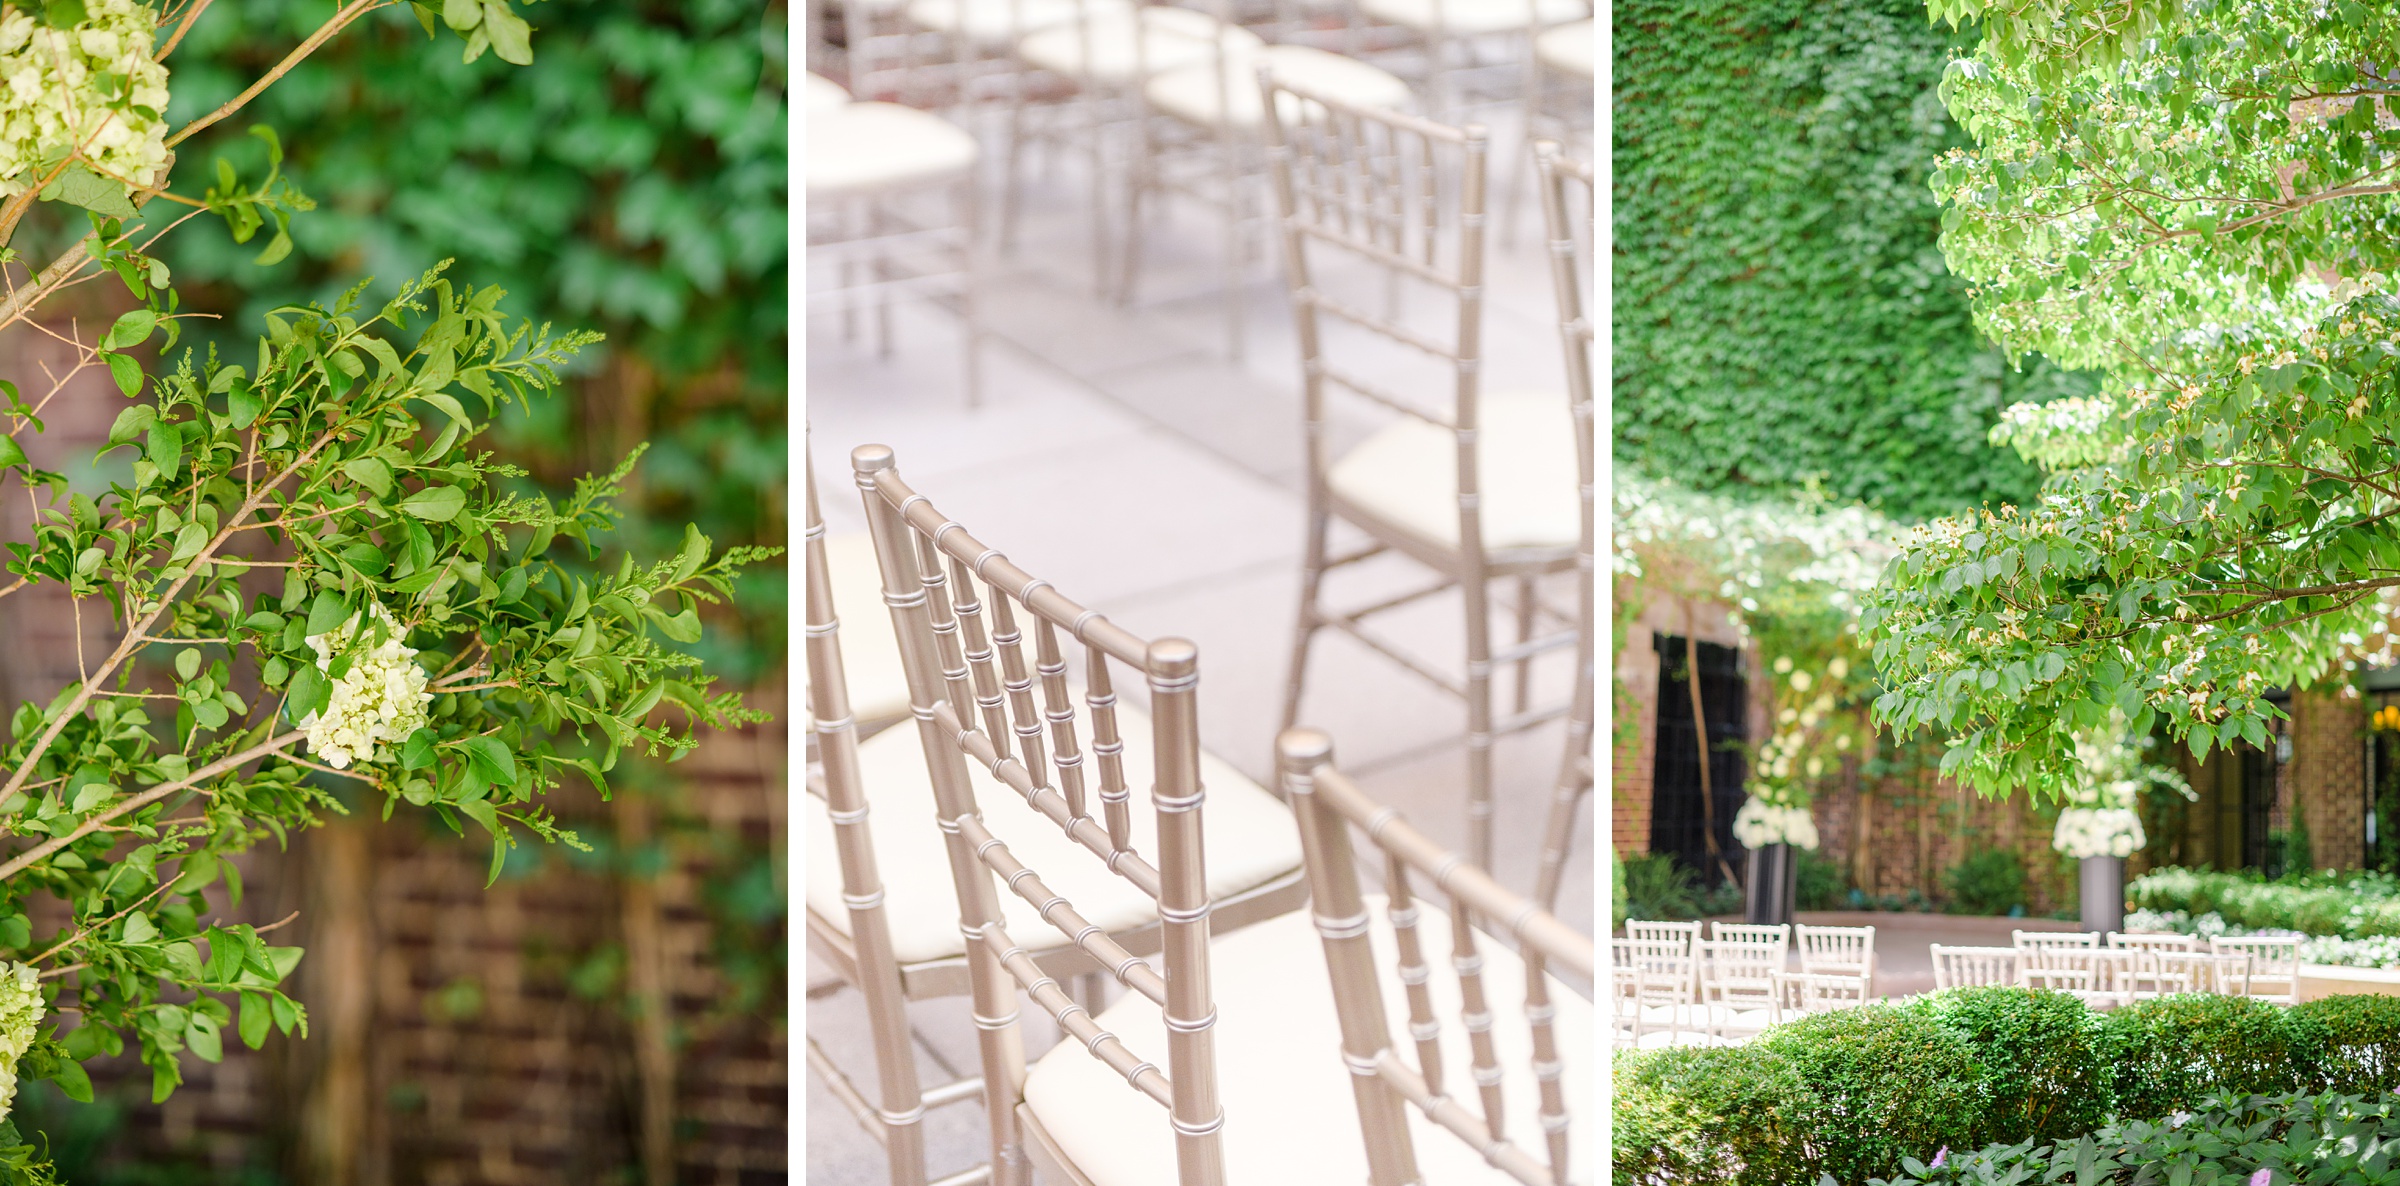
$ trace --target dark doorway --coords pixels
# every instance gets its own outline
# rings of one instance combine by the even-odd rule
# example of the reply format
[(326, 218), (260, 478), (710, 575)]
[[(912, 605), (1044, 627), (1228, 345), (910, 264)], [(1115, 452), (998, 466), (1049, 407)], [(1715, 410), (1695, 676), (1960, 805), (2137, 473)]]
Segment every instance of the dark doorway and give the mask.
[[(1654, 636), (1660, 660), (1658, 713), (1655, 737), (1650, 852), (1670, 854), (1699, 874), (1702, 884), (1711, 887), (1725, 882), (1724, 872), (1710, 855), (1705, 837), (1709, 820), (1703, 804), (1700, 762), (1691, 698), (1685, 638), (1662, 634)], [(1702, 642), (1697, 645), (1698, 680), (1708, 732), (1709, 778), (1713, 801), (1715, 838), (1725, 863), (1739, 869), (1743, 852), (1733, 837), (1732, 821), (1745, 799), (1743, 757), (1738, 744), (1745, 740), (1748, 709), (1745, 677), (1738, 649)]]

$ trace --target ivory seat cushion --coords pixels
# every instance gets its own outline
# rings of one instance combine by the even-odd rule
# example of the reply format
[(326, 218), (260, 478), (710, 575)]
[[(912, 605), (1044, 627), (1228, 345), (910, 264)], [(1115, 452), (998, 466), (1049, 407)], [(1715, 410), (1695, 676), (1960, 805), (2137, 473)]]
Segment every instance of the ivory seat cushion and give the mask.
[[(1246, 1186), (1348, 1184), (1368, 1181), (1364, 1146), (1322, 945), (1309, 912), (1303, 909), (1213, 940), (1209, 956), (1217, 1018), (1213, 1033), (1221, 1104), (1227, 1182)], [(1097, 1186), (1176, 1186), (1174, 1135), (1166, 1110), (1134, 1090), (1078, 1043), (1066, 1041), (1029, 1068), (1025, 1104), (1077, 1168)], [(1503, 1072), (1504, 1131), (1533, 1150), (1543, 1150), (1529, 1030), (1523, 1021), (1523, 963), (1502, 944), (1480, 936), (1486, 994), (1494, 1009), (1493, 1037)], [(1591, 1057), (1596, 1032), (1590, 1003), (1553, 979), (1550, 987), (1569, 1114), (1570, 1176), (1589, 1182), (1600, 1157), (1599, 1072)], [(1468, 1041), (1459, 1023), (1459, 990), (1451, 967), (1450, 922), (1432, 903), (1420, 900), (1419, 931), (1442, 1032), (1444, 1079), (1451, 1092), (1473, 1100)], [(1408, 1107), (1417, 1164), (1427, 1184), (1502, 1183), (1514, 1180)], [(1385, 902), (1374, 896), (1367, 900), (1389, 1036), (1412, 1067), (1415, 1055)], [(1167, 1067), (1167, 1039), (1160, 1009), (1130, 992), (1098, 1017), (1100, 1027), (1118, 1035), (1137, 1056)]]
[(809, 71), (804, 77), (803, 92), (803, 107), (805, 112), (811, 113), (839, 108), (849, 103), (851, 96), (841, 85)]
[[(1278, 78), (1299, 87), (1364, 107), (1394, 109), (1404, 107), (1412, 97), (1406, 83), (1388, 72), (1344, 56), (1306, 46), (1278, 45), (1226, 61), (1224, 93), (1230, 107), (1232, 127), (1254, 129), (1263, 123), (1264, 105), (1256, 72), (1263, 65)], [(1210, 64), (1203, 63), (1160, 74), (1144, 86), (1147, 97), (1158, 109), (1194, 125), (1211, 128), (1226, 126)], [(1287, 123), (1301, 118), (1300, 101), (1287, 94), (1278, 102)]]
[(1128, 0), (913, 0), (904, 11), (910, 22), (930, 30), (961, 35), (987, 49), (1001, 49), (1013, 44), (1028, 34), (1055, 25), (1128, 9)]
[[(924, 962), (963, 954), (957, 899), (916, 724), (909, 723), (883, 731), (860, 745), (861, 774), (869, 805), (870, 826), (896, 956), (903, 963)], [(1114, 932), (1154, 921), (1156, 904), (971, 759), (968, 769), (986, 827), (1093, 924)], [(1210, 895), (1217, 901), (1257, 887), (1301, 866), (1296, 822), (1276, 797), (1220, 759), (1202, 752), (1203, 832)], [(1158, 859), (1155, 816), (1148, 797), (1153, 775), (1150, 721), (1139, 709), (1121, 702), (1117, 707), (1134, 845), (1154, 865)], [(850, 933), (832, 824), (823, 801), (808, 796), (806, 898), (811, 909), (844, 934)], [(1001, 887), (1005, 926), (1020, 945), (1038, 953), (1068, 941), (1020, 897)], [(1079, 712), (1079, 739), (1085, 754), (1089, 811), (1099, 819), (1098, 768)]]
[(1535, 52), (1546, 66), (1590, 80), (1595, 76), (1596, 35), (1593, 21), (1587, 19), (1548, 29), (1535, 38)]
[(835, 197), (943, 183), (957, 179), (974, 169), (980, 151), (970, 134), (939, 117), (898, 104), (861, 102), (807, 114), (806, 191), (811, 198)]
[[(1580, 537), (1580, 507), (1573, 419), (1564, 393), (1502, 393), (1486, 394), (1479, 399), (1478, 462), (1483, 540), (1486, 550), (1575, 547)], [(1381, 430), (1335, 461), (1326, 478), (1334, 494), (1373, 516), (1438, 548), (1459, 547), (1456, 444), (1451, 430), (1408, 417)]]
[[(1136, 11), (1122, 8), (1105, 11), (1083, 22), (1070, 21), (1053, 24), (1025, 37), (1018, 46), (1019, 55), (1035, 66), (1068, 77), (1114, 83), (1128, 82), (1141, 74), (1210, 63), (1217, 57), (1209, 42), (1212, 35), (1220, 39), (1228, 56), (1238, 56), (1257, 50), (1263, 43), (1256, 35), (1236, 26), (1220, 25), (1207, 14), (1191, 9), (1148, 5)], [(1137, 45), (1136, 22), (1143, 33)], [(1084, 60), (1088, 42), (1090, 61)]]
[(1590, 14), (1582, 0), (1361, 0), (1359, 9), (1375, 20), (1429, 33), (1438, 27), (1444, 32), (1473, 35), (1515, 31), (1573, 21)]
[(828, 534), (823, 542), (845, 672), (848, 701), (853, 718), (863, 724), (910, 715), (910, 698), (896, 637), (882, 595), (880, 572), (870, 535), (864, 533)]

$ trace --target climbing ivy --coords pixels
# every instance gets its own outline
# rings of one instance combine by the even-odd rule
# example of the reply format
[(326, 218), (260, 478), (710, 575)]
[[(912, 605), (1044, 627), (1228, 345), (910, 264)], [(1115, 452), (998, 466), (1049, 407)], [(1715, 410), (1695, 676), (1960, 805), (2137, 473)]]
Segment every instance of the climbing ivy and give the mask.
[(1621, 0), (1614, 8), (1614, 446), (1620, 463), (1700, 488), (1795, 489), (1813, 481), (1837, 501), (1860, 501), (1907, 520), (1992, 502), (2026, 502), (2040, 485), (2036, 468), (1986, 439), (2004, 407), (2086, 391), (2086, 382), (2032, 357), (2017, 371), (1977, 332), (1960, 285), (1947, 271), (1937, 242), (1941, 215), (1927, 180), (1942, 151), (1965, 143), (1935, 89), (1956, 46), (1973, 38), (1929, 23), (1922, 0)]

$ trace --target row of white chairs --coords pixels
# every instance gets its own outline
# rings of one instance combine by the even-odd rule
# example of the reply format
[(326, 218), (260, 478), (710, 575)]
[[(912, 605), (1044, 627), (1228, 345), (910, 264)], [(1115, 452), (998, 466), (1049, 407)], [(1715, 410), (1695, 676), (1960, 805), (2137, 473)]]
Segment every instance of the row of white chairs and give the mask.
[[(1625, 938), (1612, 940), (1612, 1001), (1615, 1044), (1627, 1046), (1738, 1041), (1799, 1014), (1863, 1005), (1871, 997), (1876, 965), (1875, 928), (1709, 923), (1707, 939), (1701, 922), (1628, 920)], [(1799, 968), (1790, 967), (1796, 950)]]
[(2300, 937), (2271, 935), (2198, 937), (2178, 934), (2109, 932), (2105, 937), (2096, 932), (2015, 932), (2010, 947), (1931, 945), (1936, 989), (1977, 985), (2012, 985), (2068, 992), (2102, 1008), (2164, 995), (2198, 992), (2246, 996), (2286, 1005), (2298, 1003)]

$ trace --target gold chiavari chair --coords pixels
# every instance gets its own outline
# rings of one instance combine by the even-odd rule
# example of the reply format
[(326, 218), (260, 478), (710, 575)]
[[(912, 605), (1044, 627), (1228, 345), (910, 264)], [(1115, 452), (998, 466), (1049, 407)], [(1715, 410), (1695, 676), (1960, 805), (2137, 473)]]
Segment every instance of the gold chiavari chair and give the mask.
[[(1274, 796), (1201, 752), (1196, 713), (1197, 651), (1187, 640), (1138, 638), (1033, 577), (945, 517), (901, 478), (891, 449), (870, 444), (852, 453), (912, 694), (918, 744), (948, 862), (978, 1033), (995, 1186), (1024, 1186), (1031, 1161), (1069, 1182), (1106, 1181), (1122, 1149), (1144, 1147), (1135, 1129), (1167, 1142), (1164, 1154), (1141, 1171), (1154, 1175), (1173, 1164), (1178, 1186), (1221, 1186), (1227, 1179), (1214, 1033), (1209, 934), (1293, 910), (1304, 893), (1292, 816)], [(1032, 936), (1043, 931), (1131, 991), (1107, 1011), (1069, 996)], [(1057, 1022), (1067, 1039), (1029, 1071), (1017, 1022), (1020, 989)], [(1147, 715), (1117, 702), (1115, 666), (1138, 671), (1150, 691)], [(1142, 946), (1109, 920), (1128, 896), (1150, 912)], [(1151, 770), (1150, 812), (1136, 812), (1127, 767)], [(1067, 639), (1084, 652), (1083, 713), (1073, 701)], [(1077, 1090), (1078, 1072), (1102, 1076), (1098, 1091)], [(1002, 827), (1011, 811), (1047, 826)]]
[[(1511, 1180), (1531, 1186), (1561, 1186), (1577, 1179), (1570, 1153), (1597, 1160), (1589, 1140), (1571, 1140), (1583, 1111), (1571, 1107), (1565, 1052), (1590, 1049), (1590, 1004), (1547, 974), (1551, 967), (1590, 983), (1597, 962), (1593, 941), (1426, 837), (1392, 809), (1372, 800), (1333, 765), (1330, 738), (1316, 730), (1294, 729), (1278, 739), (1283, 782), (1300, 824), (1312, 888), (1312, 909), (1339, 1014), (1342, 1058), (1349, 1070), (1372, 1186), (1497, 1179), (1435, 1162), (1436, 1150), (1411, 1136), (1412, 1110), (1460, 1142), (1443, 1152), (1466, 1152)], [(1445, 1078), (1445, 1064), (1456, 1052), (1444, 1049), (1423, 934), (1447, 929), (1468, 1050), (1467, 1087), (1454, 1091)], [(1387, 913), (1398, 957), (1396, 978), (1380, 974), (1375, 960), (1371, 904), (1361, 889), (1349, 831), (1364, 830), (1383, 859)], [(1522, 999), (1528, 1073), (1508, 1081), (1492, 1016), (1503, 1001)], [(1406, 998), (1406, 1027), (1414, 1045), (1414, 1061), (1392, 1041), (1386, 992)], [(1423, 877), (1447, 897), (1447, 917), (1416, 896), (1411, 877)], [(1517, 949), (1486, 952), (1478, 924), (1506, 932)], [(1531, 1124), (1507, 1106), (1512, 1088), (1539, 1100)]]
[[(1286, 728), (1298, 719), (1311, 641), (1321, 629), (1334, 628), (1466, 702), (1468, 857), (1488, 869), (1492, 858), (1493, 739), (1565, 715), (1572, 705), (1531, 709), (1531, 661), (1541, 653), (1574, 647), (1590, 623), (1554, 613), (1564, 629), (1536, 638), (1538, 578), (1575, 569), (1579, 555), (1579, 488), (1592, 484), (1592, 453), (1577, 448), (1575, 414), (1563, 390), (1485, 392), (1480, 381), (1487, 142), (1480, 126), (1458, 129), (1301, 88), (1268, 75), (1261, 82), (1284, 255), (1302, 355), (1308, 516), (1303, 588), (1283, 717)], [(1365, 620), (1453, 588), (1464, 596), (1466, 656), (1463, 682), (1383, 636)], [(1386, 553), (1406, 557), (1437, 575), (1433, 583), (1350, 610), (1325, 604), (1327, 574)], [(1346, 452), (1334, 454), (1327, 395), (1338, 392), (1378, 409), (1388, 424)], [(1490, 584), (1497, 579), (1516, 583), (1516, 643), (1494, 646)], [(1336, 359), (1353, 337), (1410, 354), (1409, 373), (1375, 378), (1361, 350)], [(1399, 312), (1402, 294), (1436, 293), (1438, 329), (1415, 329)], [(1516, 665), (1515, 710), (1505, 719), (1494, 716), (1494, 671)], [(1336, 519), (1367, 535), (1367, 547), (1335, 556), (1329, 536)], [(1364, 280), (1383, 295), (1389, 316), (1366, 311), (1375, 298), (1351, 298), (1336, 282)]]
[[(1580, 805), (1595, 786), (1596, 651), (1598, 605), (1596, 591), (1596, 494), (1597, 476), (1592, 353), (1595, 330), (1584, 301), (1586, 289), (1596, 281), (1589, 247), (1596, 244), (1596, 194), (1591, 166), (1563, 155), (1556, 144), (1546, 141), (1536, 144), (1535, 155), (1559, 321), (1578, 468), (1579, 532), (1576, 565), (1578, 631), (1574, 689), (1567, 719), (1567, 744), (1546, 825), (1534, 896), (1546, 909), (1554, 907), (1561, 871), (1576, 836), (1589, 833), (1574, 827)], [(1576, 214), (1581, 214), (1582, 234), (1577, 233)], [(1580, 200), (1570, 193), (1579, 187)]]
[(2019, 950), (2013, 947), (1967, 946), (1931, 944), (1931, 951), (1936, 991), (1957, 987), (2016, 986), (2023, 983), (2019, 969)]
[[(848, 697), (822, 524), (813, 479), (808, 483), (805, 540), (806, 677), (814, 760), (810, 770), (810, 793), (824, 808), (809, 815), (811, 840), (824, 839), (836, 850), (840, 901), (847, 925), (839, 929), (849, 958), (833, 961), (864, 999), (877, 1068), (873, 1099), (844, 1073), (812, 1035), (807, 1042), (807, 1061), (872, 1137), (885, 1147), (892, 1186), (923, 1186), (930, 1181), (922, 1125), (928, 1109), (977, 1097), (981, 1080), (970, 1077), (926, 1091), (918, 1076), (899, 962), (894, 953), (881, 872), (868, 828), (869, 805), (859, 771), (859, 741)], [(824, 929), (812, 900), (809, 921), (812, 943)]]

